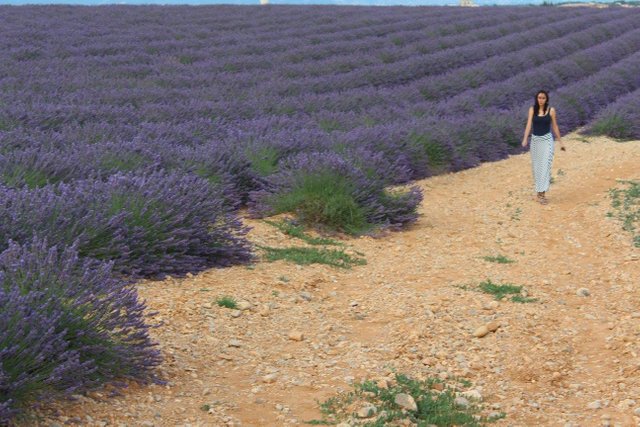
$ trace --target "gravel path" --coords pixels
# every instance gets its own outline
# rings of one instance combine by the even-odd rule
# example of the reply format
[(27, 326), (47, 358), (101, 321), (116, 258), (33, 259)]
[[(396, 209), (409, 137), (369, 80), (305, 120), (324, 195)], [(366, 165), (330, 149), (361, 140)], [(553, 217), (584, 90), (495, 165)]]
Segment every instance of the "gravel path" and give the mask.
[[(211, 270), (186, 279), (139, 283), (139, 291), (162, 326), (153, 331), (166, 359), (161, 369), (168, 385), (130, 386), (120, 396), (110, 397), (110, 390), (101, 390), (42, 410), (42, 425), (131, 426), (289, 426), (320, 417), (317, 402), (349, 388), (353, 381), (388, 378), (394, 370), (419, 378), (460, 376), (472, 382), (472, 394), (481, 398), (487, 411), (505, 412), (506, 418), (495, 425), (524, 426), (640, 426), (640, 253), (618, 221), (606, 216), (611, 207), (608, 191), (621, 179), (640, 179), (640, 143), (571, 136), (564, 138), (569, 151), (557, 153), (547, 207), (534, 202), (528, 153), (458, 173), (418, 181), (425, 194), (419, 221), (409, 229), (377, 238), (365, 237), (344, 239), (350, 250), (363, 252), (368, 264), (345, 270), (316, 265), (301, 267), (284, 262), (260, 262), (254, 266)], [(521, 285), (536, 302), (521, 304), (494, 298), (473, 288), (485, 280)], [(249, 220), (253, 242), (275, 246), (298, 244), (263, 222)], [(218, 307), (215, 300), (225, 294), (245, 303), (238, 311)], [(503, 254), (516, 262), (498, 265), (482, 258)], [(478, 328), (494, 320), (500, 327), (479, 338)]]

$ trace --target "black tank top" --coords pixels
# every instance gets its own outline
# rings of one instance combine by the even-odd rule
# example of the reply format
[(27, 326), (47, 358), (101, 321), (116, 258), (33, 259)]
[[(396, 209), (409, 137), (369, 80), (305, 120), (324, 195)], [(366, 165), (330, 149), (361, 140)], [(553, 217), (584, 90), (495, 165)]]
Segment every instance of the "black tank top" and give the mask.
[(551, 125), (550, 108), (548, 108), (547, 112), (544, 116), (534, 115), (533, 120), (533, 129), (532, 134), (538, 136), (542, 136), (547, 134), (551, 132)]

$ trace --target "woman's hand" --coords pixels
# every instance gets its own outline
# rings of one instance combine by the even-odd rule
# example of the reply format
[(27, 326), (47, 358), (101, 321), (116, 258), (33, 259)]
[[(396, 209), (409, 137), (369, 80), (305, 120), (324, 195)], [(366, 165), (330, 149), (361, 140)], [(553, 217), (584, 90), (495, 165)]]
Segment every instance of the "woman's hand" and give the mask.
[(528, 143), (528, 139), (526, 138), (524, 138), (521, 144), (523, 148), (524, 147), (527, 147)]

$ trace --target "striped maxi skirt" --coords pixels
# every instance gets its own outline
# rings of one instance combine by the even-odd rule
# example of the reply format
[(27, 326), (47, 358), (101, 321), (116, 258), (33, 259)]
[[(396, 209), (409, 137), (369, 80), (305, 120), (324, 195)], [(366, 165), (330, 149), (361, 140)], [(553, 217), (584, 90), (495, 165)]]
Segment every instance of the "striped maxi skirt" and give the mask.
[(542, 136), (531, 135), (531, 151), (532, 169), (535, 187), (536, 192), (546, 192), (549, 188), (551, 176), (551, 170), (554, 153), (554, 140), (552, 134), (550, 133)]

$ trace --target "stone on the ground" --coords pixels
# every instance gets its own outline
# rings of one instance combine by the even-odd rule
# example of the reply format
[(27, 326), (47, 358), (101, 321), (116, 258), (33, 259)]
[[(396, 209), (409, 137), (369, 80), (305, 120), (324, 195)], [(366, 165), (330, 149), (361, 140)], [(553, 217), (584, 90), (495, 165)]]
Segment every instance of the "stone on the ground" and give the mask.
[(587, 405), (588, 409), (594, 409), (592, 410), (600, 409), (602, 408), (602, 404), (600, 400), (597, 400), (592, 402)]
[(486, 325), (483, 325), (479, 327), (473, 332), (473, 336), (476, 337), (481, 338), (487, 335), (490, 331)]
[(585, 288), (579, 288), (576, 293), (579, 296), (585, 297), (590, 296), (590, 292), (589, 289)]
[(470, 404), (468, 400), (465, 397), (459, 396), (455, 398), (454, 403), (457, 407), (458, 406), (465, 408), (469, 407)]
[(395, 396), (394, 402), (399, 406), (410, 411), (417, 411), (417, 404), (412, 396), (404, 393), (400, 393)]
[(301, 341), (304, 339), (304, 335), (302, 332), (298, 331), (290, 331), (288, 335), (288, 337), (290, 340), (297, 341)]
[(368, 405), (363, 407), (357, 412), (357, 416), (360, 418), (369, 418), (373, 416), (377, 413), (377, 409), (376, 406), (372, 405)]
[(252, 305), (250, 302), (246, 301), (239, 301), (237, 304), (237, 308), (242, 311), (245, 311), (251, 309)]

